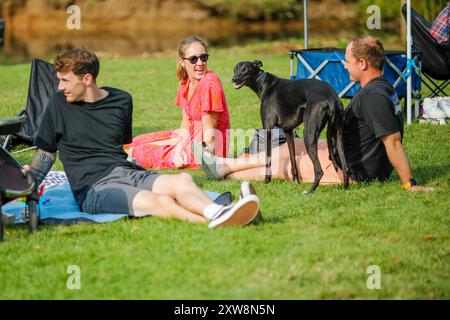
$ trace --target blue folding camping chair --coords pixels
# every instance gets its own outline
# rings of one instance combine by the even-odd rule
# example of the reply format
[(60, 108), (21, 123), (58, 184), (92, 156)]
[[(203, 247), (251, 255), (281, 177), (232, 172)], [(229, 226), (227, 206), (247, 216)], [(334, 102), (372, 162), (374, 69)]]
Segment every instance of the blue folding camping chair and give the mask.
[[(331, 48), (316, 48), (312, 49), (290, 49), (290, 75), (291, 79), (308, 79), (315, 78), (329, 83), (335, 90), (340, 98), (352, 98), (360, 88), (360, 85), (350, 79), (348, 71), (344, 68), (345, 64), (345, 49)], [(405, 52), (397, 51), (385, 51), (386, 62), (382, 73), (395, 89), (399, 98), (405, 98), (407, 95), (406, 82), (406, 75), (408, 71), (407, 65), (407, 61)], [(413, 97), (417, 106), (417, 111), (421, 95), (421, 85), (420, 68), (419, 73), (413, 72), (412, 79)], [(417, 61), (416, 64), (420, 65), (420, 54), (417, 52), (413, 52), (413, 58)]]

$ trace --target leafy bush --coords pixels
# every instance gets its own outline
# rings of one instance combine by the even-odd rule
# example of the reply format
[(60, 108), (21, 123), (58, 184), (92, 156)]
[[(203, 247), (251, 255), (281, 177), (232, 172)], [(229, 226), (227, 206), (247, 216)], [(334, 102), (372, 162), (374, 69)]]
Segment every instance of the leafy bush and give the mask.
[[(357, 0), (357, 17), (366, 17), (367, 15), (366, 10), (368, 6), (373, 5), (377, 5), (380, 7), (383, 19), (384, 21), (398, 19), (403, 2), (387, 0)], [(442, 8), (446, 5), (447, 0), (412, 0), (411, 6), (428, 20), (432, 22)], [(363, 21), (360, 18), (359, 21)]]
[(284, 1), (276, 0), (196, 0), (202, 5), (211, 9), (216, 15), (223, 16), (230, 16), (242, 20), (260, 21), (261, 20), (289, 20), (298, 17), (301, 11), (303, 1), (295, 0), (282, 0)]

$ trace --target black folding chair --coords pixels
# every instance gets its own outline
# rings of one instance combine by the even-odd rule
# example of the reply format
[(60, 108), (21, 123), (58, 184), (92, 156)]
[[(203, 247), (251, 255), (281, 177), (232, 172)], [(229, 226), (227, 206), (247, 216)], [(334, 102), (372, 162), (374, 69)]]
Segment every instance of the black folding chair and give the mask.
[[(6, 217), (2, 213), (1, 207), (8, 202), (21, 197), (25, 197), (27, 205), (25, 211), (24, 219), (28, 222), (30, 231), (33, 232), (37, 230), (39, 216), (38, 211), (38, 199), (37, 184), (28, 173), (26, 176), (22, 171), (22, 166), (4, 149), (0, 146), (0, 242), (3, 241), (3, 236), (4, 232), (3, 226), (5, 222), (11, 223), (14, 221), (7, 221)], [(26, 120), (26, 116), (17, 117), (3, 120), (0, 120), (0, 134), (3, 135), (15, 134), (19, 131)]]
[(4, 41), (3, 39), (4, 37), (5, 23), (5, 19), (0, 19), (0, 49), (2, 48)]
[[(431, 93), (428, 97), (443, 96), (450, 96), (449, 92), (445, 90), (450, 83), (450, 40), (445, 43), (438, 43), (430, 33), (431, 24), (414, 10), (411, 7), (411, 29), (413, 45), (413, 50), (417, 50), (422, 52), (421, 60), (422, 78), (424, 85), (430, 89)], [(402, 8), (402, 13), (406, 20), (406, 3)], [(442, 81), (439, 84), (436, 80)]]
[[(27, 101), (25, 109), (20, 112), (18, 116), (27, 115), (26, 119), (19, 131), (9, 135), (2, 141), (3, 147), (6, 150), (11, 150), (15, 145), (24, 144), (29, 146), (33, 146), (33, 140), (37, 134), (41, 119), (49, 100), (53, 94), (57, 92), (59, 82), (52, 64), (39, 59), (32, 59), (28, 90)], [(34, 146), (32, 147), (16, 151), (14, 153), (23, 152), (35, 148)]]

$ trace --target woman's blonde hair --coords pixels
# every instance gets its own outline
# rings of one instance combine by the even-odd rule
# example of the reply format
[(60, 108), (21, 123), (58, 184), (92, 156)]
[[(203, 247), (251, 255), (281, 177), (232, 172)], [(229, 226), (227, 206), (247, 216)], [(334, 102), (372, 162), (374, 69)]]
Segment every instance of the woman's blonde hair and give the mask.
[[(183, 58), (187, 58), (185, 56), (185, 52), (189, 46), (193, 43), (200, 43), (204, 48), (207, 54), (207, 44), (206, 40), (198, 36), (190, 36), (185, 38), (179, 43), (178, 48), (178, 53), (179, 57)], [(181, 83), (185, 83), (188, 79), (188, 75), (186, 70), (179, 62), (178, 64), (177, 71), (177, 75), (178, 79)]]

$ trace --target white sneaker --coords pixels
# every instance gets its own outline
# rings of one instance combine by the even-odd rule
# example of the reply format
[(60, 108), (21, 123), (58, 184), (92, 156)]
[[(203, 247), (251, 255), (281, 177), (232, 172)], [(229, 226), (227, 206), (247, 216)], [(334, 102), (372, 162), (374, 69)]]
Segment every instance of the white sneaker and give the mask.
[(210, 222), (208, 226), (210, 228), (233, 226), (239, 225), (243, 226), (248, 224), (253, 221), (259, 210), (259, 198), (255, 195), (251, 195), (239, 200), (236, 204), (224, 207), (216, 213)]
[[(244, 198), (251, 195), (257, 195), (256, 191), (252, 184), (251, 183), (247, 181), (243, 181), (241, 184), (240, 191), (240, 199)], [(251, 222), (257, 224), (263, 220), (262, 214), (260, 210), (259, 209), (255, 219)]]

